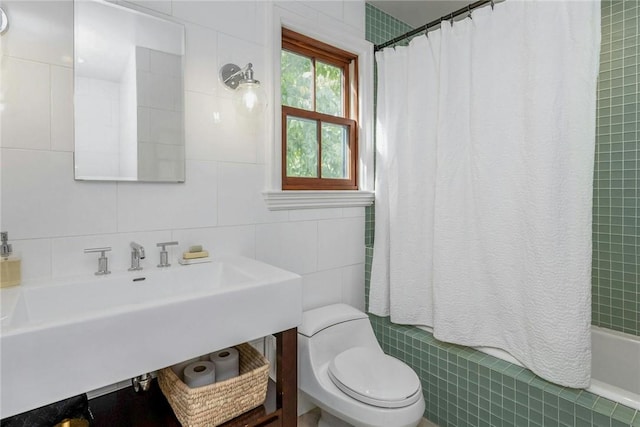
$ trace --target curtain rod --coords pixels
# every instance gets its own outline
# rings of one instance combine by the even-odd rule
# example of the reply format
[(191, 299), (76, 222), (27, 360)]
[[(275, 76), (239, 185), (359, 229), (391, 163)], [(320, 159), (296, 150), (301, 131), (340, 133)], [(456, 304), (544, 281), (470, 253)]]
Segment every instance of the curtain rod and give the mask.
[(494, 0), (479, 0), (442, 17), (428, 23), (424, 25), (392, 39), (386, 42), (374, 46), (374, 51), (378, 51), (384, 48), (425, 31), (432, 27), (438, 25), (445, 20), (451, 20), (456, 17), (465, 13), (469, 13), (473, 10), (489, 3), (493, 6), (494, 4)]

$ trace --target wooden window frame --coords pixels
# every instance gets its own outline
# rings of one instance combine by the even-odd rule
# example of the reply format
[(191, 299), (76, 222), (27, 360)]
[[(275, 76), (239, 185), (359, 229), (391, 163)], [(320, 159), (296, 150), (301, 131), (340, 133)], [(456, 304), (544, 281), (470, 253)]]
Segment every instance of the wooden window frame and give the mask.
[[(281, 143), (282, 151), (282, 190), (358, 190), (358, 127), (357, 122), (354, 118), (358, 117), (358, 82), (357, 55), (332, 46), (282, 27), (282, 49), (311, 58), (313, 65), (314, 79), (313, 111), (282, 105), (282, 139)], [(315, 121), (317, 125), (318, 157), (318, 178), (287, 177), (287, 117), (295, 117)], [(349, 131), (349, 157), (348, 161), (349, 175), (347, 179), (321, 178), (322, 160), (321, 123), (328, 123), (346, 126)], [(316, 61), (325, 63), (341, 68), (343, 77), (343, 116), (334, 116), (314, 111), (316, 107), (315, 75)]]

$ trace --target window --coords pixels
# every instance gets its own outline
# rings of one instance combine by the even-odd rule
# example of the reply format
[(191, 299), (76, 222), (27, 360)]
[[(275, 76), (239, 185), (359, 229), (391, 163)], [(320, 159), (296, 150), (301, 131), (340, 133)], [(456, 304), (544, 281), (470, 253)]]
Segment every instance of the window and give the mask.
[(282, 28), (281, 76), (282, 132), (282, 190), (357, 190), (357, 159), (357, 112), (357, 56), (287, 29)]

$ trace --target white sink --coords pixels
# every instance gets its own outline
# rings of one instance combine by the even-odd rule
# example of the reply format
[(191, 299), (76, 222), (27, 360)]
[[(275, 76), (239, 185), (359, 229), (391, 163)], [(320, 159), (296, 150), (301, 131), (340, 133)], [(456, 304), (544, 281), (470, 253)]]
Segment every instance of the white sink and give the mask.
[(296, 274), (244, 257), (221, 258), (209, 263), (123, 273), (99, 277), (86, 277), (27, 284), (1, 291), (0, 380), (0, 417), (6, 417), (117, 382), (222, 348), (295, 327), (302, 321), (301, 278)]

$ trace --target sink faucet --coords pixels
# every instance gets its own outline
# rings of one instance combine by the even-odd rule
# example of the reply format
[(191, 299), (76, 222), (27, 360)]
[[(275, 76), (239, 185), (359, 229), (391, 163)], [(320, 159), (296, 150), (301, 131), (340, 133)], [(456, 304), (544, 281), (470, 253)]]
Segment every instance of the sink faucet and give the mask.
[(131, 255), (131, 267), (127, 270), (131, 271), (135, 271), (142, 270), (142, 268), (140, 265), (140, 260), (145, 258), (145, 252), (143, 246), (135, 242), (130, 242), (130, 246), (132, 250)]

